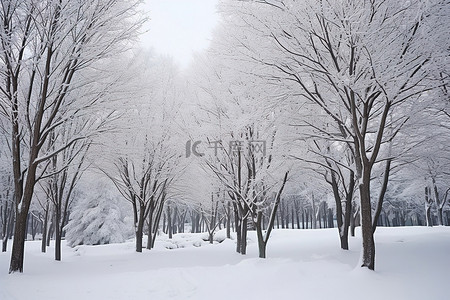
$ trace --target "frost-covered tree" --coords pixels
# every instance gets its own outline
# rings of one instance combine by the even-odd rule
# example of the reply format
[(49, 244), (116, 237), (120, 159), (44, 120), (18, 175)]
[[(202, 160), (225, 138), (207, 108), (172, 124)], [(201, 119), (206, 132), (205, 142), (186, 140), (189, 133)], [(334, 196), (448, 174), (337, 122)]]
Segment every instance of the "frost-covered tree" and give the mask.
[(113, 192), (113, 188), (101, 182), (96, 185), (92, 185), (93, 188), (88, 191), (77, 191), (76, 200), (70, 215), (70, 219), (65, 228), (67, 245), (71, 247), (79, 245), (95, 245), (124, 242), (129, 231), (125, 219), (125, 215), (121, 206), (122, 202), (119, 195)]
[[(231, 200), (235, 218), (235, 226), (237, 234), (237, 253), (246, 254), (248, 226), (257, 229), (260, 257), (266, 257), (266, 246), (272, 229), (264, 233), (264, 227), (273, 222), (287, 177), (289, 164), (283, 165), (284, 144), (281, 138), (283, 131), (277, 119), (281, 114), (266, 103), (273, 97), (278, 99), (280, 90), (273, 86), (267, 86), (260, 76), (255, 76), (250, 69), (255, 65), (245, 62), (237, 62), (235, 58), (226, 54), (226, 48), (222, 43), (222, 38), (227, 35), (226, 28), (222, 28), (214, 40), (209, 53), (197, 59), (200, 66), (194, 72), (192, 82), (198, 88), (194, 93), (195, 103), (198, 110), (194, 121), (203, 125), (195, 129), (192, 142), (203, 143), (200, 148), (205, 154), (196, 158), (196, 162), (212, 173), (218, 181), (216, 190), (209, 191), (214, 195), (219, 188), (226, 193), (227, 200)], [(211, 206), (209, 202), (204, 207)], [(193, 144), (189, 148), (197, 147)], [(208, 195), (204, 199), (211, 199)]]
[[(266, 67), (263, 74), (285, 87), (291, 94), (291, 99), (302, 105), (315, 106), (321, 112), (310, 126), (321, 132), (320, 138), (331, 141), (345, 141), (352, 151), (354, 162), (353, 167), (359, 192), (363, 242), (361, 267), (375, 269), (375, 246), (373, 234), (372, 197), (371, 181), (377, 164), (390, 164), (388, 146), (407, 122), (409, 115), (405, 114), (404, 107), (410, 103), (418, 103), (423, 93), (434, 88), (427, 85), (427, 76), (434, 60), (445, 60), (447, 49), (440, 44), (449, 38), (441, 33), (448, 27), (444, 11), (448, 12), (448, 7), (441, 1), (362, 1), (305, 1), (300, 4), (293, 1), (232, 1), (232, 9), (226, 11), (228, 19), (239, 28), (248, 28), (234, 38), (240, 42), (234, 44), (247, 60), (250, 58)], [(333, 127), (323, 132), (323, 122)]]
[(7, 247), (7, 243), (10, 236), (13, 228), (14, 218), (14, 214), (13, 191), (11, 182), (12, 180), (12, 172), (8, 171), (10, 170), (9, 166), (3, 156), (0, 153), (0, 164), (3, 171), (0, 175), (0, 236), (2, 240), (2, 252), (6, 252)]
[(180, 130), (177, 121), (180, 116), (180, 110), (175, 99), (179, 99), (177, 95), (177, 77), (176, 66), (169, 60), (161, 58), (155, 58), (147, 54), (142, 54), (134, 58), (129, 68), (141, 72), (132, 80), (137, 89), (132, 94), (128, 103), (118, 110), (122, 117), (116, 121), (117, 130), (105, 136), (102, 144), (107, 147), (101, 149), (103, 156), (95, 163), (112, 181), (125, 200), (132, 204), (137, 252), (142, 252), (144, 225), (148, 223), (148, 249), (153, 248), (165, 202), (176, 195), (174, 184), (183, 171), (183, 165), (180, 161), (184, 148), (178, 138)]
[(130, 39), (134, 37), (142, 21), (136, 14), (138, 2), (133, 0), (125, 1), (47, 0), (7, 0), (0, 3), (0, 79), (0, 109), (10, 122), (9, 143), (11, 147), (11, 162), (13, 171), (14, 201), (16, 208), (16, 221), (10, 267), (10, 272), (23, 272), (26, 222), (35, 186), (50, 158), (88, 135), (89, 129), (80, 131), (55, 149), (46, 147), (52, 133), (65, 123), (73, 121), (86, 112), (85, 108), (93, 106), (97, 103), (98, 98), (76, 93), (80, 86), (96, 95), (109, 93), (108, 88), (102, 80), (107, 77), (98, 75), (94, 80), (90, 75), (100, 68), (108, 56), (127, 49)]

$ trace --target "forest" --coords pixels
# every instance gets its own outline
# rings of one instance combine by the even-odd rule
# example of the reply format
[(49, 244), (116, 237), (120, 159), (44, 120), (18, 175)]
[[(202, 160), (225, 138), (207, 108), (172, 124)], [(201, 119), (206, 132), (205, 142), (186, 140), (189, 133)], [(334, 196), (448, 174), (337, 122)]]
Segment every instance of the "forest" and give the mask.
[[(249, 251), (259, 258), (270, 258), (271, 238), (284, 237), (283, 228), (323, 237), (325, 230), (338, 251), (350, 251), (355, 247), (362, 252), (356, 267), (376, 271), (376, 231), (387, 232), (384, 227), (450, 226), (450, 99), (449, 95), (450, 3), (445, 0), (301, 0), (221, 0), (217, 6), (220, 22), (215, 28), (208, 49), (196, 54), (189, 66), (182, 68), (171, 58), (143, 49), (138, 42), (144, 24), (152, 24), (137, 0), (1, 0), (0, 9), (0, 235), (9, 266), (1, 264), (4, 272), (27, 273), (26, 246), (39, 244), (39, 251), (53, 256), (56, 261), (64, 261), (64, 249), (90, 245), (103, 245), (133, 242), (133, 251), (143, 253), (177, 237), (202, 236), (196, 243), (215, 244), (232, 241), (231, 251), (244, 255)], [(441, 227), (443, 239), (448, 239), (449, 231)], [(284, 247), (296, 242), (294, 236)]]

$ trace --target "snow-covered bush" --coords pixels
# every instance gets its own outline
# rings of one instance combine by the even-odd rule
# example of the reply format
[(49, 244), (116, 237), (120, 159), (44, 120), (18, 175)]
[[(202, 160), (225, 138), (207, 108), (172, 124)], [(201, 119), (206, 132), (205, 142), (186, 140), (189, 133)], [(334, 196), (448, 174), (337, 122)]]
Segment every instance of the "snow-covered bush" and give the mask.
[(79, 245), (94, 245), (124, 242), (128, 235), (126, 219), (122, 209), (121, 200), (113, 193), (111, 188), (103, 183), (97, 184), (94, 189), (88, 189), (80, 193), (80, 196), (74, 206), (71, 213), (69, 222), (65, 227), (67, 245), (73, 247)]

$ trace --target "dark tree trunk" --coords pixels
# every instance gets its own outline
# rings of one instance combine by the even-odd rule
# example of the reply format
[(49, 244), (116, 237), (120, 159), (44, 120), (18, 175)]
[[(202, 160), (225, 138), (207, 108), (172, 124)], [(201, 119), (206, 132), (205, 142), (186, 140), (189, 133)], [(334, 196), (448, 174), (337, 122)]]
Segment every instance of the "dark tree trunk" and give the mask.
[(320, 205), (317, 213), (318, 213), (318, 218), (317, 217), (316, 220), (318, 219), (319, 226), (319, 229), (323, 228), (322, 227), (322, 210), (320, 208), (321, 207)]
[(332, 208), (329, 208), (328, 211), (328, 226), (326, 227), (330, 228), (334, 228), (333, 219), (333, 212)]
[(291, 229), (294, 229), (295, 223), (295, 219), (294, 219), (295, 217), (294, 208), (292, 205), (291, 212)]
[(303, 208), (302, 211), (302, 229), (305, 229), (305, 213)]
[(172, 233), (175, 234), (177, 233), (177, 227), (178, 229), (177, 224), (178, 214), (178, 209), (176, 205), (174, 208), (172, 220)]
[(431, 227), (433, 226), (433, 222), (431, 214), (431, 206), (432, 200), (431, 202), (431, 197), (429, 197), (430, 192), (428, 188), (429, 187), (425, 187), (425, 207), (426, 213), (425, 211), (427, 226)]
[(294, 204), (295, 208), (296, 220), (297, 225), (297, 229), (298, 229), (302, 228), (300, 226), (300, 218), (299, 209), (299, 205), (297, 201), (295, 201)]
[(196, 233), (198, 233), (202, 232), (201, 223), (201, 218), (199, 213), (197, 213), (196, 216)]
[(350, 233), (353, 238), (355, 235), (355, 231), (357, 220), (357, 219), (359, 216), (359, 209), (355, 211), (355, 210), (352, 209), (352, 211), (350, 221)]
[(57, 207), (55, 217), (55, 260), (60, 261), (61, 259), (61, 239), (60, 220), (60, 215), (58, 212), (59, 209)]
[(143, 237), (144, 217), (144, 211), (145, 207), (144, 206), (140, 206), (139, 215), (135, 229), (136, 245), (136, 252), (142, 252), (143, 244)]
[(173, 235), (172, 220), (171, 212), (171, 208), (169, 204), (167, 207), (167, 232), (169, 236), (169, 239), (172, 239)]
[[(349, 228), (351, 225), (351, 221), (353, 209), (353, 205), (352, 205), (355, 183), (354, 172), (350, 171), (349, 179), (349, 183), (348, 190), (346, 196), (345, 210), (344, 217), (344, 222), (342, 235), (346, 242), (347, 250), (348, 248), (348, 238)], [(353, 235), (351, 236), (354, 236), (354, 232), (353, 230)]]
[(192, 209), (190, 213), (191, 221), (191, 233), (195, 233), (196, 231), (196, 215), (194, 211)]
[(362, 181), (359, 188), (360, 192), (361, 212), (361, 226), (363, 247), (362, 252), (362, 259), (361, 266), (366, 267), (371, 270), (374, 270), (375, 264), (375, 246), (373, 233), (372, 226), (372, 215), (370, 193), (370, 180), (371, 174), (370, 169), (367, 165), (363, 170)]
[(231, 204), (228, 200), (227, 207), (227, 211), (226, 228), (226, 235), (229, 240), (231, 237), (231, 208)]
[(241, 233), (242, 235), (241, 226), (242, 226), (240, 217), (239, 216), (239, 211), (236, 202), (233, 202), (234, 217), (236, 232), (237, 239), (236, 244), (236, 252), (239, 253), (241, 252), (241, 244), (242, 238)]
[(259, 257), (262, 258), (266, 258), (266, 249), (269, 238), (271, 233), (274, 226), (275, 219), (283, 190), (288, 177), (289, 172), (286, 172), (284, 177), (283, 182), (275, 198), (274, 205), (271, 214), (270, 213), (268, 228), (265, 234), (263, 232), (262, 221), (263, 217), (263, 213), (261, 210), (257, 211), (256, 216), (256, 225), (255, 223), (256, 228), (258, 241)]
[(240, 252), (243, 256), (244, 255), (246, 254), (247, 242), (247, 235), (248, 227), (247, 229), (248, 223), (248, 217), (244, 215), (245, 216), (241, 221), (241, 243)]
[(392, 159), (388, 159), (386, 162), (384, 174), (383, 178), (383, 182), (379, 195), (378, 199), (374, 217), (372, 227), (373, 232), (375, 232), (378, 222), (378, 219), (381, 213), (384, 199), (388, 184), (389, 179), (390, 169)]
[(262, 221), (263, 215), (261, 211), (258, 211), (257, 216), (257, 220), (255, 225), (256, 227), (258, 242), (259, 258), (266, 258), (266, 248), (267, 244), (264, 238), (262, 225)]
[(27, 214), (26, 223), (25, 240), (28, 240), (28, 234), (30, 222), (30, 214)]
[(13, 247), (11, 255), (11, 260), (9, 273), (15, 272), (20, 271), (18, 272), (23, 272), (24, 251), (25, 247), (25, 238), (27, 221), (28, 209), (17, 210), (19, 211), (16, 215), (16, 221), (15, 226), (13, 243)]
[(2, 239), (2, 252), (6, 252), (7, 250), (7, 248), (8, 236), (4, 236)]
[(443, 209), (442, 207), (438, 207), (437, 211), (438, 215), (438, 224), (442, 226), (444, 226), (445, 225), (443, 219), (444, 221), (443, 214)]
[(147, 244), (146, 248), (149, 250), (153, 248), (152, 242), (153, 236), (153, 209), (150, 209), (150, 211), (148, 217), (148, 229)]
[(185, 209), (179, 214), (178, 221), (178, 232), (183, 233), (185, 232), (185, 223), (186, 219), (187, 209)]
[[(13, 208), (13, 204), (10, 205), (9, 206), (7, 200), (3, 208), (2, 227), (2, 252), (6, 252), (7, 250), (7, 246), (8, 240), (10, 237), (12, 233), (14, 224), (14, 217), (15, 213)], [(9, 191), (7, 191), (6, 197), (8, 200), (9, 196)]]
[(281, 213), (277, 213), (276, 220), (277, 225), (277, 229), (281, 228), (280, 227), (280, 225), (279, 214)]
[(426, 209), (426, 216), (427, 226), (432, 227), (433, 227), (433, 222), (431, 214), (431, 206), (427, 206)]
[(50, 242), (53, 235), (54, 228), (54, 224), (52, 220), (48, 229), (47, 238), (46, 244), (48, 248), (50, 246)]
[(339, 191), (335, 173), (333, 171), (331, 174), (331, 182), (329, 182), (331, 185), (334, 197), (336, 209), (336, 216), (338, 232), (340, 240), (340, 243), (341, 249), (348, 250), (348, 234), (346, 237), (344, 234), (344, 228), (343, 213), (341, 197)]
[(305, 212), (306, 222), (305, 220), (306, 224), (306, 229), (309, 229), (310, 225), (309, 223), (310, 209), (307, 209)]
[(325, 202), (323, 202), (322, 209), (322, 216), (323, 224), (323, 228), (328, 228), (327, 217), (327, 210), (328, 212), (327, 203)]
[(30, 216), (30, 220), (29, 220), (31, 232), (32, 239), (34, 242), (36, 233), (35, 223), (36, 223), (34, 219), (34, 217), (31, 213)]
[(162, 228), (163, 232), (167, 234), (166, 219), (166, 214), (163, 214), (163, 221)]
[[(15, 190), (16, 216), (16, 223), (14, 229), (14, 237), (13, 241), (10, 265), (9, 273), (18, 272), (16, 271), (23, 272), (23, 268), (25, 245), (27, 226), (27, 218), (34, 189), (35, 181), (36, 167), (33, 163), (29, 168), (28, 173), (26, 180), (24, 192), (22, 198), (17, 189)], [(32, 157), (36, 158), (38, 153), (35, 153)]]

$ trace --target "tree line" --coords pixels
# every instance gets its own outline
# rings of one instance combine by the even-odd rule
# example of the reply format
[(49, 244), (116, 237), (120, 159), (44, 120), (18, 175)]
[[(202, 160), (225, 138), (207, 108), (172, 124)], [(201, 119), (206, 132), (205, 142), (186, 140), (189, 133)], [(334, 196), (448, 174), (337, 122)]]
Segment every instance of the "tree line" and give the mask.
[(248, 230), (255, 230), (260, 258), (265, 258), (271, 233), (274, 228), (337, 228), (341, 248), (345, 250), (356, 226), (361, 226), (363, 249), (361, 267), (375, 268), (375, 234), (377, 226), (448, 225), (449, 159), (448, 35), (446, 17), (450, 8), (445, 1), (303, 1), (222, 1), (218, 8), (224, 21), (216, 30), (209, 49), (196, 57), (189, 69), (181, 71), (169, 60), (138, 49), (132, 43), (145, 19), (136, 1), (7, 0), (1, 2), (0, 57), (0, 165), (0, 217), (4, 250), (9, 238), (13, 238), (10, 272), (22, 272), (27, 233), (34, 237), (41, 233), (43, 253), (52, 238), (55, 242), (55, 260), (61, 260), (61, 245), (64, 237), (70, 245), (120, 242), (134, 234), (136, 252), (142, 252), (146, 234), (148, 250), (153, 248), (158, 234), (183, 232), (188, 223), (192, 232), (206, 232), (211, 243), (217, 230), (226, 228), (228, 237), (235, 231), (237, 253), (246, 254)]

